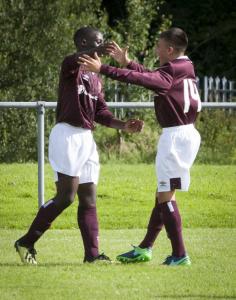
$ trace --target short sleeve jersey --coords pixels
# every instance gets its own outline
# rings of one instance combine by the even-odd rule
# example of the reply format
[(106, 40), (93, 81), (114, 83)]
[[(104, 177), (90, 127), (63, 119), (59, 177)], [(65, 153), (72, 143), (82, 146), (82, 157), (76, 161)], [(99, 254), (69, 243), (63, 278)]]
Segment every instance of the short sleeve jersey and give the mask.
[(155, 94), (154, 99), (156, 117), (161, 127), (170, 127), (191, 124), (195, 122), (198, 113), (201, 109), (201, 103), (196, 84), (196, 79), (192, 62), (185, 55), (165, 64), (156, 70), (152, 71), (145, 69), (142, 65), (132, 62), (128, 65), (128, 69), (120, 69), (104, 65), (101, 68), (101, 73), (117, 80), (142, 86), (148, 89), (153, 90)]
[(77, 62), (79, 57), (76, 53), (65, 58), (62, 64), (61, 69), (56, 114), (56, 123), (65, 122), (74, 126), (90, 129), (94, 129), (94, 121), (104, 125), (109, 126), (111, 121), (114, 117), (112, 113), (109, 110), (104, 99), (104, 95), (102, 89), (102, 84), (100, 79), (97, 74), (84, 71)]

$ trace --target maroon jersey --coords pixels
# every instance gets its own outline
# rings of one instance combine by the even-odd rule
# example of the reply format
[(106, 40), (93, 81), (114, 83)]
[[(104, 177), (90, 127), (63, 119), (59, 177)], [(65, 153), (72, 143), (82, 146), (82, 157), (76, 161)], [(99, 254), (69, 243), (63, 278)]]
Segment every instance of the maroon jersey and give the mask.
[(59, 94), (56, 112), (56, 123), (65, 122), (71, 125), (84, 128), (93, 129), (94, 127), (93, 123), (94, 121), (104, 125), (109, 126), (111, 121), (114, 117), (112, 113), (109, 111), (104, 98), (101, 81), (97, 74), (85, 71), (82, 70), (77, 62), (78, 60), (78, 54), (73, 54), (65, 58), (62, 64), (61, 69), (59, 87)]
[(128, 65), (128, 69), (122, 69), (116, 68), (106, 65), (101, 65), (101, 74), (103, 74), (114, 79), (124, 82), (138, 85), (154, 91), (155, 95), (154, 100), (156, 116), (158, 121), (162, 127), (170, 127), (194, 123), (197, 117), (197, 113), (201, 108), (201, 103), (196, 84), (196, 79), (192, 62), (185, 56), (169, 62), (156, 70), (152, 71), (145, 69), (142, 65), (132, 62)]

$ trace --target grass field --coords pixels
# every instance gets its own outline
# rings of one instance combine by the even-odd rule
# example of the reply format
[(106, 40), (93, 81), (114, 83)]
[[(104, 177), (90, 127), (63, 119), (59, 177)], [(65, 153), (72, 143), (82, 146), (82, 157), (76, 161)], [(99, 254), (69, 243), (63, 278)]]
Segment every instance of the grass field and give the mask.
[[(190, 268), (167, 268), (160, 265), (162, 261), (170, 252), (169, 242), (164, 232), (159, 236), (154, 249), (153, 259), (150, 263), (131, 265), (121, 265), (117, 263), (110, 265), (90, 265), (82, 264), (83, 252), (80, 235), (77, 229), (76, 218), (76, 202), (54, 223), (53, 230), (49, 230), (37, 245), (39, 266), (35, 267), (22, 266), (12, 246), (14, 242), (25, 230), (34, 216), (37, 209), (37, 168), (36, 164), (10, 165), (1, 164), (0, 170), (0, 299), (89, 299), (219, 299), (236, 299), (236, 166), (209, 166), (195, 165), (192, 171), (192, 184), (189, 193), (178, 193), (179, 204), (182, 214), (186, 244), (193, 263)], [(113, 258), (121, 252), (129, 249), (131, 243), (137, 244), (145, 233), (145, 227), (154, 201), (155, 185), (154, 167), (150, 165), (113, 165), (102, 166), (101, 178), (98, 188), (98, 206), (101, 229), (100, 234), (100, 248)], [(51, 169), (46, 165), (46, 198), (50, 198), (54, 193), (54, 187)]]

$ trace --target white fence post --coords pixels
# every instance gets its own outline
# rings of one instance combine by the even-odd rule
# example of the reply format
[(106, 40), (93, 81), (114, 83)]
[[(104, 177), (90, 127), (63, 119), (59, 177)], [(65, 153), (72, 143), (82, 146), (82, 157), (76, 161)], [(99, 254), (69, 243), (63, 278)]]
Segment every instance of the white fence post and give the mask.
[(232, 102), (234, 93), (233, 88), (234, 90), (234, 82), (233, 81), (229, 81), (229, 101)]
[(226, 88), (227, 80), (224, 76), (222, 79), (222, 101), (225, 102), (227, 101), (227, 89)]
[(38, 207), (40, 208), (44, 203), (44, 126), (45, 106), (45, 102), (43, 101), (38, 101), (37, 104), (38, 129), (38, 133), (37, 137), (38, 149)]
[(220, 83), (220, 79), (221, 78), (217, 77), (215, 79), (215, 101), (218, 102), (220, 98), (219, 97), (220, 93), (219, 95)]
[(204, 101), (204, 102), (208, 102), (208, 77), (206, 76), (204, 76), (204, 99), (203, 97)]

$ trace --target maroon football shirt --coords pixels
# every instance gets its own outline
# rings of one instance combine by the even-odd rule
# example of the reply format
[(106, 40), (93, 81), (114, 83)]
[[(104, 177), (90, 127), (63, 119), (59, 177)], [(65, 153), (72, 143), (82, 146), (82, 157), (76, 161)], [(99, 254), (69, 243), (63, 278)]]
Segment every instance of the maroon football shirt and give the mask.
[(126, 67), (129, 69), (122, 69), (113, 67), (106, 65), (102, 65), (100, 73), (117, 80), (124, 82), (138, 85), (154, 91), (155, 95), (154, 100), (156, 116), (158, 121), (162, 127), (169, 127), (195, 123), (197, 113), (201, 108), (201, 103), (196, 85), (196, 79), (192, 62), (185, 55), (167, 63), (156, 70), (152, 71), (146, 69), (138, 63), (132, 62)]
[(59, 92), (56, 113), (56, 123), (65, 122), (74, 126), (90, 129), (94, 129), (94, 121), (104, 125), (109, 126), (114, 116), (109, 110), (104, 99), (104, 95), (102, 91), (102, 86), (101, 81), (97, 74), (82, 70), (77, 62), (78, 60), (78, 54), (73, 54), (65, 58), (62, 64), (61, 69), (59, 87)]

